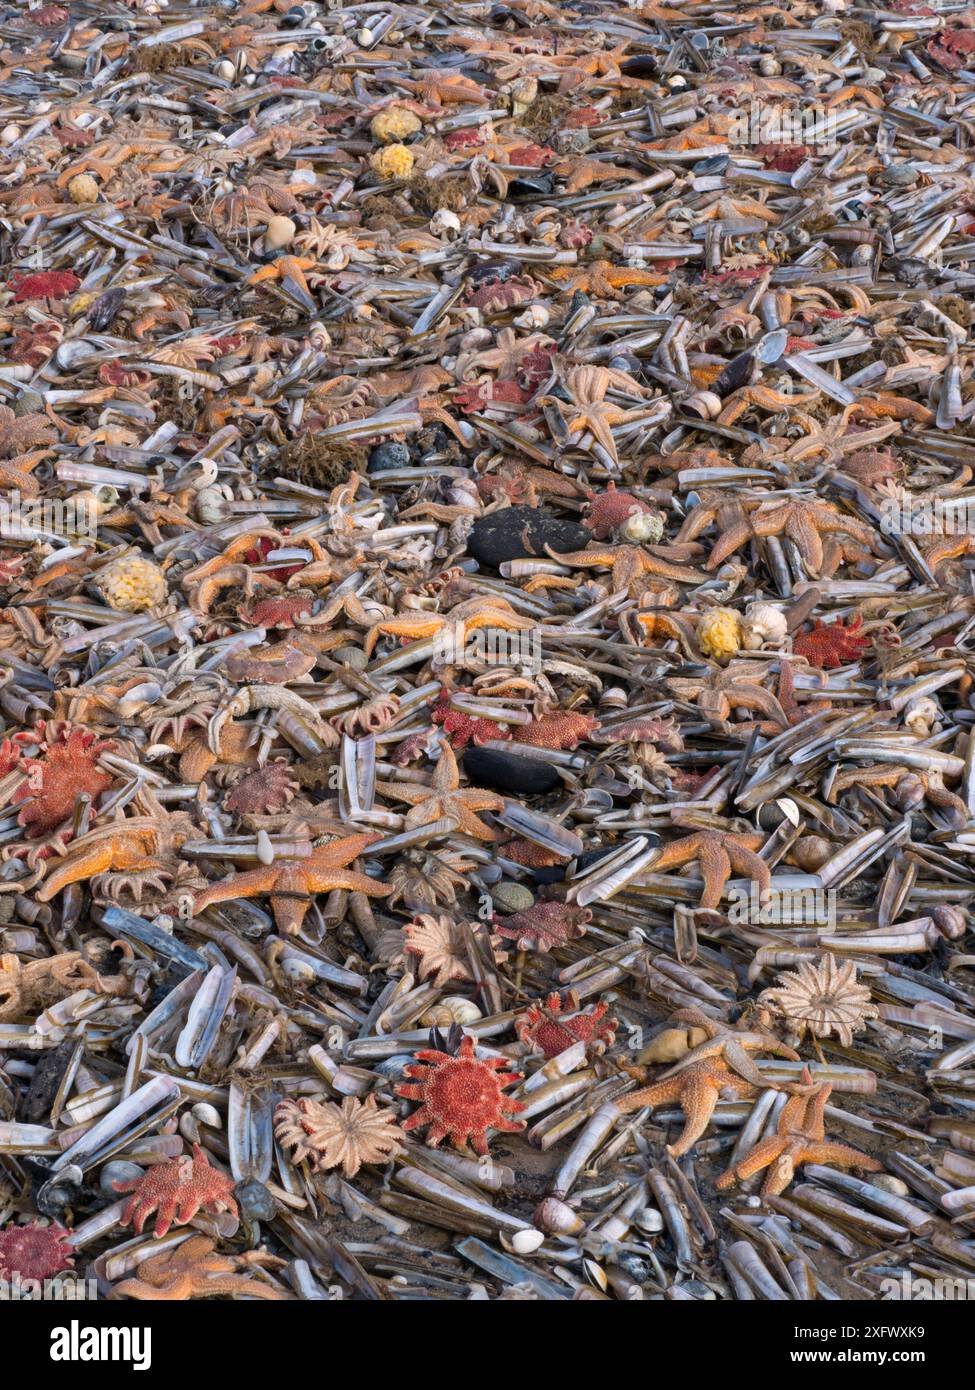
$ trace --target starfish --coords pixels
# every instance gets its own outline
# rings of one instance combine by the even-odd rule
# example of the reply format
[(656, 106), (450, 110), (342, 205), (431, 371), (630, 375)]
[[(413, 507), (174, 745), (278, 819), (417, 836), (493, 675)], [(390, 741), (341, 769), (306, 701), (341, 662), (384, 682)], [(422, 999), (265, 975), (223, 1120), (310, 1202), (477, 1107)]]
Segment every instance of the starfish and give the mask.
[(715, 831), (700, 831), (661, 848), (651, 868), (656, 873), (697, 861), (704, 881), (704, 889), (700, 902), (701, 908), (714, 909), (720, 903), (724, 888), (732, 872), (749, 875), (753, 882), (758, 882), (763, 897), (770, 893), (771, 883), (769, 867), (755, 852), (765, 842), (762, 834), (738, 834)]
[(418, 75), (417, 81), (397, 76), (394, 80), (395, 85), (416, 93), (429, 105), (439, 108), (443, 103), (472, 103), (478, 105), (488, 105), (491, 99), (475, 82), (459, 73), (446, 73), (440, 70), (423, 70)]
[[(777, 1134), (760, 1142), (717, 1179), (715, 1186), (719, 1190), (725, 1190), (766, 1168), (768, 1172), (762, 1187), (762, 1197), (779, 1196), (791, 1181), (798, 1166), (805, 1163), (832, 1164), (845, 1168), (858, 1168), (870, 1172), (882, 1171), (883, 1165), (874, 1158), (846, 1145), (825, 1140), (824, 1111), (832, 1087), (827, 1084), (814, 1089), (812, 1094), (793, 1095), (784, 1105), (777, 1127)], [(808, 1068), (803, 1071), (803, 1080), (807, 1085), (811, 1079)]]
[(102, 826), (76, 841), (67, 855), (58, 862), (40, 887), (34, 891), (38, 901), (48, 902), (62, 890), (74, 883), (87, 880), (98, 874), (128, 870), (150, 870), (161, 865), (158, 857), (173, 854), (194, 831), (189, 817), (178, 813), (166, 818), (139, 817)]
[(293, 936), (300, 931), (313, 894), (339, 889), (374, 896), (384, 896), (391, 892), (391, 887), (347, 867), (382, 836), (374, 834), (358, 834), (339, 838), (316, 848), (308, 858), (277, 859), (269, 865), (231, 876), (211, 886), (195, 897), (193, 911), (196, 916), (211, 904), (268, 894), (277, 929)]
[(310, 287), (305, 277), (305, 272), (314, 269), (317, 264), (315, 257), (297, 257), (289, 255), (281, 255), (271, 263), (260, 268), (248, 278), (247, 284), (256, 285), (277, 280), (283, 284), (286, 279), (293, 281), (306, 295), (311, 296)]
[(599, 722), (595, 718), (574, 712), (556, 710), (532, 720), (530, 724), (519, 729), (517, 741), (530, 745), (553, 749), (576, 749), (581, 740), (588, 740), (595, 730), (599, 729)]
[(459, 831), (481, 841), (497, 841), (503, 837), (486, 825), (474, 812), (485, 810), (502, 810), (506, 801), (502, 796), (482, 789), (460, 789), (460, 775), (455, 755), (448, 742), (443, 742), (430, 786), (418, 786), (405, 783), (376, 782), (376, 787), (383, 795), (406, 801), (412, 808), (405, 817), (405, 828), (409, 830), (448, 818), (455, 820)]
[(662, 1077), (666, 1081), (694, 1063), (715, 1058), (728, 1066), (741, 1078), (757, 1088), (766, 1088), (769, 1083), (751, 1061), (749, 1052), (768, 1053), (794, 1061), (800, 1060), (797, 1052), (780, 1041), (776, 1035), (763, 1027), (749, 1029), (740, 1027), (731, 1028), (705, 1015), (697, 1007), (675, 1011), (670, 1021), (690, 1025), (707, 1033), (707, 1039), (695, 1047)]
[(732, 554), (753, 539), (784, 535), (794, 542), (811, 574), (818, 577), (823, 563), (823, 544), (820, 532), (845, 532), (869, 547), (874, 540), (870, 528), (854, 518), (845, 516), (826, 504), (805, 500), (798, 500), (759, 508), (727, 531), (716, 544), (706, 563), (707, 570), (714, 570)]
[(249, 1251), (240, 1255), (224, 1256), (215, 1254), (215, 1241), (201, 1233), (192, 1235), (177, 1247), (143, 1261), (138, 1267), (135, 1276), (126, 1279), (113, 1287), (109, 1298), (126, 1297), (144, 1301), (185, 1301), (193, 1298), (214, 1296), (231, 1297), (235, 1295), (270, 1300), (287, 1300), (288, 1294), (261, 1280), (249, 1278), (239, 1272), (243, 1269), (273, 1265), (282, 1268), (286, 1262), (262, 1251)]
[(194, 1145), (192, 1159), (185, 1155), (151, 1167), (136, 1180), (112, 1183), (115, 1192), (132, 1193), (121, 1218), (122, 1225), (133, 1223), (136, 1234), (141, 1234), (146, 1220), (155, 1210), (158, 1214), (153, 1229), (157, 1238), (165, 1235), (173, 1224), (187, 1224), (202, 1209), (238, 1214), (237, 1204), (231, 1195), (235, 1186), (233, 1178), (212, 1167), (204, 1150), (198, 1145)]
[(577, 992), (569, 990), (564, 999), (556, 992), (550, 993), (544, 1003), (533, 1004), (515, 1019), (515, 1029), (520, 1042), (534, 1051), (541, 1051), (548, 1061), (578, 1041), (584, 1041), (594, 1052), (601, 1053), (614, 1043), (618, 1020), (612, 1017), (603, 1021), (609, 1006), (601, 1001), (591, 1010), (578, 1012), (580, 1002)]
[(869, 643), (869, 638), (861, 632), (862, 616), (858, 615), (847, 624), (841, 618), (831, 624), (825, 624), (820, 618), (815, 620), (812, 628), (796, 635), (793, 644), (793, 651), (796, 656), (805, 658), (811, 665), (820, 669), (834, 669), (850, 661), (859, 660)]
[(502, 919), (495, 916), (494, 921), (500, 936), (517, 942), (519, 951), (533, 950), (543, 954), (553, 947), (563, 945), (569, 941), (584, 936), (586, 926), (592, 919), (592, 912), (588, 909), (557, 901), (536, 902), (532, 907)]
[(645, 1107), (677, 1102), (685, 1115), (684, 1129), (677, 1142), (667, 1146), (670, 1154), (676, 1158), (688, 1152), (708, 1126), (719, 1098), (723, 1095), (744, 1099), (754, 1099), (757, 1093), (756, 1087), (738, 1076), (720, 1058), (705, 1058), (688, 1066), (677, 1075), (658, 1082), (622, 1098), (615, 1103), (622, 1114), (626, 1114)]
[[(753, 662), (740, 662), (711, 674), (705, 681), (674, 676), (667, 681), (668, 689), (681, 698), (696, 699), (698, 709), (715, 729), (735, 737), (749, 738), (756, 725), (762, 734), (772, 736), (788, 726), (789, 720), (779, 701), (755, 679), (764, 677), (764, 671)], [(728, 724), (731, 715), (738, 707), (765, 715), (764, 719)]]
[(770, 224), (780, 221), (779, 216), (763, 204), (749, 198), (733, 199), (722, 195), (704, 211), (696, 214), (696, 220), (700, 222), (714, 220), (734, 222), (744, 218), (755, 218)]
[(380, 635), (390, 635), (413, 639), (437, 636), (449, 628), (456, 630), (460, 650), (462, 650), (468, 633), (483, 628), (499, 628), (506, 631), (522, 631), (534, 629), (535, 622), (519, 617), (505, 600), (479, 597), (457, 604), (447, 615), (414, 610), (393, 617), (380, 620), (369, 629), (364, 642), (364, 650), (367, 657), (371, 656)]
[[(565, 181), (565, 193), (570, 194), (579, 192), (593, 185), (609, 181), (638, 180), (644, 176), (634, 171), (598, 160), (585, 158), (574, 158), (563, 160), (554, 166), (555, 173)], [(667, 277), (656, 277), (656, 283), (664, 283)], [(632, 283), (647, 283), (645, 280)]]
[(547, 545), (545, 549), (551, 558), (562, 564), (575, 568), (592, 566), (611, 569), (614, 592), (634, 593), (637, 585), (642, 587), (643, 577), (647, 574), (689, 584), (707, 583), (708, 576), (700, 571), (665, 560), (652, 553), (650, 549), (628, 545), (615, 546), (605, 545), (593, 546), (585, 550), (560, 554)]
[(505, 1057), (476, 1058), (474, 1038), (465, 1034), (455, 1057), (438, 1050), (422, 1050), (414, 1054), (416, 1063), (404, 1067), (404, 1075), (414, 1080), (395, 1086), (396, 1094), (406, 1099), (422, 1102), (420, 1108), (403, 1123), (404, 1131), (429, 1125), (426, 1142), (429, 1147), (437, 1147), (445, 1137), (459, 1150), (469, 1141), (476, 1154), (488, 1154), (487, 1129), (511, 1133), (524, 1129), (526, 1122), (509, 1119), (510, 1115), (519, 1113), (526, 1105), (503, 1094), (504, 1089), (523, 1080), (522, 1074), (508, 1071), (509, 1059)]

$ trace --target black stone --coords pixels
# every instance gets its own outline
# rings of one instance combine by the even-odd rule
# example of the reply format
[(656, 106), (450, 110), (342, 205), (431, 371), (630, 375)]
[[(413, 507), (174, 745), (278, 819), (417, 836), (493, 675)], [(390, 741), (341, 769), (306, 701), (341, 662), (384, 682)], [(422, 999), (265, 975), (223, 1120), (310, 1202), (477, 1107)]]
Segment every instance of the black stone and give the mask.
[(503, 509), (480, 518), (474, 524), (467, 545), (467, 552), (483, 566), (496, 568), (503, 562), (528, 556), (546, 557), (545, 544), (561, 554), (585, 548), (591, 539), (590, 532), (577, 524), (560, 519), (541, 508), (518, 506)]
[(367, 472), (372, 473), (406, 467), (411, 464), (411, 453), (409, 448), (405, 443), (389, 441), (375, 447), (370, 451), (367, 464)]
[(471, 747), (464, 753), (463, 766), (468, 777), (475, 785), (489, 787), (503, 793), (530, 795), (543, 794), (562, 784), (554, 766), (537, 759), (481, 747)]
[(521, 273), (523, 269), (523, 263), (516, 258), (505, 258), (482, 262), (471, 269), (467, 276), (468, 282), (475, 287), (489, 283), (503, 283), (512, 277)]

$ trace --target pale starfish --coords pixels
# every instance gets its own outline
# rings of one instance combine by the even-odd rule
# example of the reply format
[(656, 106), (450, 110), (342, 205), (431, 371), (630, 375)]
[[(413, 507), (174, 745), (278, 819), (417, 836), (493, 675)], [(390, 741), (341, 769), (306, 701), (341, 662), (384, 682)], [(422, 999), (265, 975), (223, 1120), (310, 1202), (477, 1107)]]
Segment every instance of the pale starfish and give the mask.
[(339, 889), (383, 897), (392, 891), (390, 886), (347, 867), (382, 836), (374, 834), (358, 834), (339, 838), (315, 849), (307, 858), (279, 859), (269, 865), (231, 876), (211, 886), (194, 898), (193, 913), (197, 915), (214, 903), (268, 894), (277, 929), (289, 934), (298, 934), (314, 894)]
[(873, 533), (865, 524), (817, 501), (799, 499), (756, 509), (745, 519), (728, 530), (715, 545), (707, 561), (707, 570), (715, 569), (737, 550), (753, 539), (784, 535), (794, 542), (811, 574), (818, 577), (823, 563), (823, 543), (820, 533), (845, 532), (869, 548), (873, 541)]
[(613, 592), (634, 593), (637, 585), (643, 590), (643, 579), (646, 574), (690, 584), (707, 583), (708, 576), (702, 572), (658, 557), (650, 549), (628, 545), (596, 545), (583, 550), (560, 554), (547, 545), (546, 550), (550, 557), (560, 563), (575, 568), (593, 566), (612, 569)]
[(481, 789), (460, 789), (460, 776), (456, 758), (448, 742), (442, 742), (440, 755), (434, 771), (431, 786), (418, 786), (407, 783), (376, 782), (376, 787), (383, 795), (406, 801), (413, 807), (405, 816), (405, 828), (412, 829), (447, 818), (456, 819), (460, 832), (482, 841), (495, 841), (504, 837), (488, 827), (474, 812), (482, 810), (502, 810), (505, 803), (503, 796)]

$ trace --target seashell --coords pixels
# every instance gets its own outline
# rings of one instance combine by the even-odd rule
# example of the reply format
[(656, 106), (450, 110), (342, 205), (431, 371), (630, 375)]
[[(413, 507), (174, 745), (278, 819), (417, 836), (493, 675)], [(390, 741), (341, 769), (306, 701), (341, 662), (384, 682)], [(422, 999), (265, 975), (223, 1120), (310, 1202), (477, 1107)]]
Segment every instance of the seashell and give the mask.
[(455, 235), (461, 231), (461, 223), (456, 214), (448, 209), (439, 209), (429, 223), (430, 231), (435, 235)]
[(122, 1160), (113, 1160), (102, 1165), (99, 1175), (99, 1190), (114, 1201), (118, 1200), (118, 1194), (113, 1185), (116, 1182), (131, 1182), (137, 1180), (143, 1175), (144, 1169), (134, 1162)]
[(449, 996), (441, 999), (434, 1006), (421, 1016), (420, 1022), (425, 1026), (434, 1026), (446, 1029), (453, 1024), (462, 1025), (473, 1023), (483, 1017), (482, 1012), (472, 1000), (461, 996)]
[(699, 391), (690, 396), (683, 402), (682, 409), (685, 414), (693, 415), (703, 420), (710, 420), (716, 418), (721, 412), (723, 405), (721, 397), (711, 391)]
[(535, 901), (534, 895), (523, 885), (505, 880), (498, 883), (492, 890), (492, 897), (496, 908), (504, 912), (511, 913), (525, 911), (531, 907)]
[(804, 873), (815, 873), (833, 855), (833, 846), (826, 838), (814, 835), (803, 835), (791, 849), (790, 858)]
[(919, 738), (926, 738), (930, 736), (941, 717), (942, 712), (937, 702), (929, 696), (923, 696), (910, 702), (905, 708), (903, 717), (905, 725)]
[(787, 620), (782, 609), (775, 605), (764, 602), (758, 602), (747, 606), (741, 628), (742, 647), (746, 650), (759, 650), (765, 643), (772, 647), (778, 647), (785, 639), (788, 632)]
[(536, 1208), (532, 1218), (538, 1227), (552, 1235), (571, 1235), (576, 1234), (583, 1229), (585, 1224), (574, 1210), (556, 1196), (546, 1196)]
[(619, 529), (620, 538), (632, 544), (657, 544), (662, 538), (664, 526), (663, 518), (659, 513), (648, 511), (632, 512)]
[(638, 1055), (637, 1061), (642, 1065), (655, 1065), (676, 1062), (706, 1039), (705, 1030), (695, 1027), (674, 1028), (662, 1029)]
[(268, 246), (275, 249), (279, 249), (289, 246), (298, 231), (295, 223), (290, 217), (282, 216), (275, 216), (269, 220), (265, 234), (265, 240)]
[(870, 1185), (894, 1196), (905, 1198), (910, 1198), (910, 1189), (906, 1183), (893, 1175), (884, 1173), (870, 1175), (868, 1179)]
[(510, 1243), (514, 1252), (520, 1255), (531, 1254), (543, 1244), (545, 1239), (545, 1234), (537, 1229), (518, 1230), (511, 1239)]
[(968, 922), (967, 915), (962, 908), (954, 904), (943, 904), (934, 908), (931, 912), (931, 917), (935, 925), (944, 937), (950, 940), (956, 940), (964, 936), (968, 928)]

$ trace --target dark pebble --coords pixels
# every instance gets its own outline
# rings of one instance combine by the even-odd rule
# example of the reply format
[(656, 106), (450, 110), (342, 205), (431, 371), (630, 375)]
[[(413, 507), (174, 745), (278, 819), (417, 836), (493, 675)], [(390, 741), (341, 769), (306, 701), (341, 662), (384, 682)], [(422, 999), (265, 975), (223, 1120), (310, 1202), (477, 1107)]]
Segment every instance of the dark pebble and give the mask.
[(483, 566), (496, 568), (503, 562), (532, 555), (544, 557), (546, 543), (561, 554), (585, 548), (591, 539), (590, 531), (574, 523), (560, 519), (541, 508), (518, 506), (503, 509), (480, 518), (474, 524), (467, 545), (467, 552)]
[(411, 464), (411, 453), (409, 447), (401, 442), (385, 442), (373, 448), (369, 453), (366, 472), (371, 473), (406, 467)]
[(464, 769), (472, 784), (488, 787), (504, 793), (532, 795), (545, 793), (562, 784), (554, 766), (542, 761), (482, 747), (469, 747), (463, 758)]

